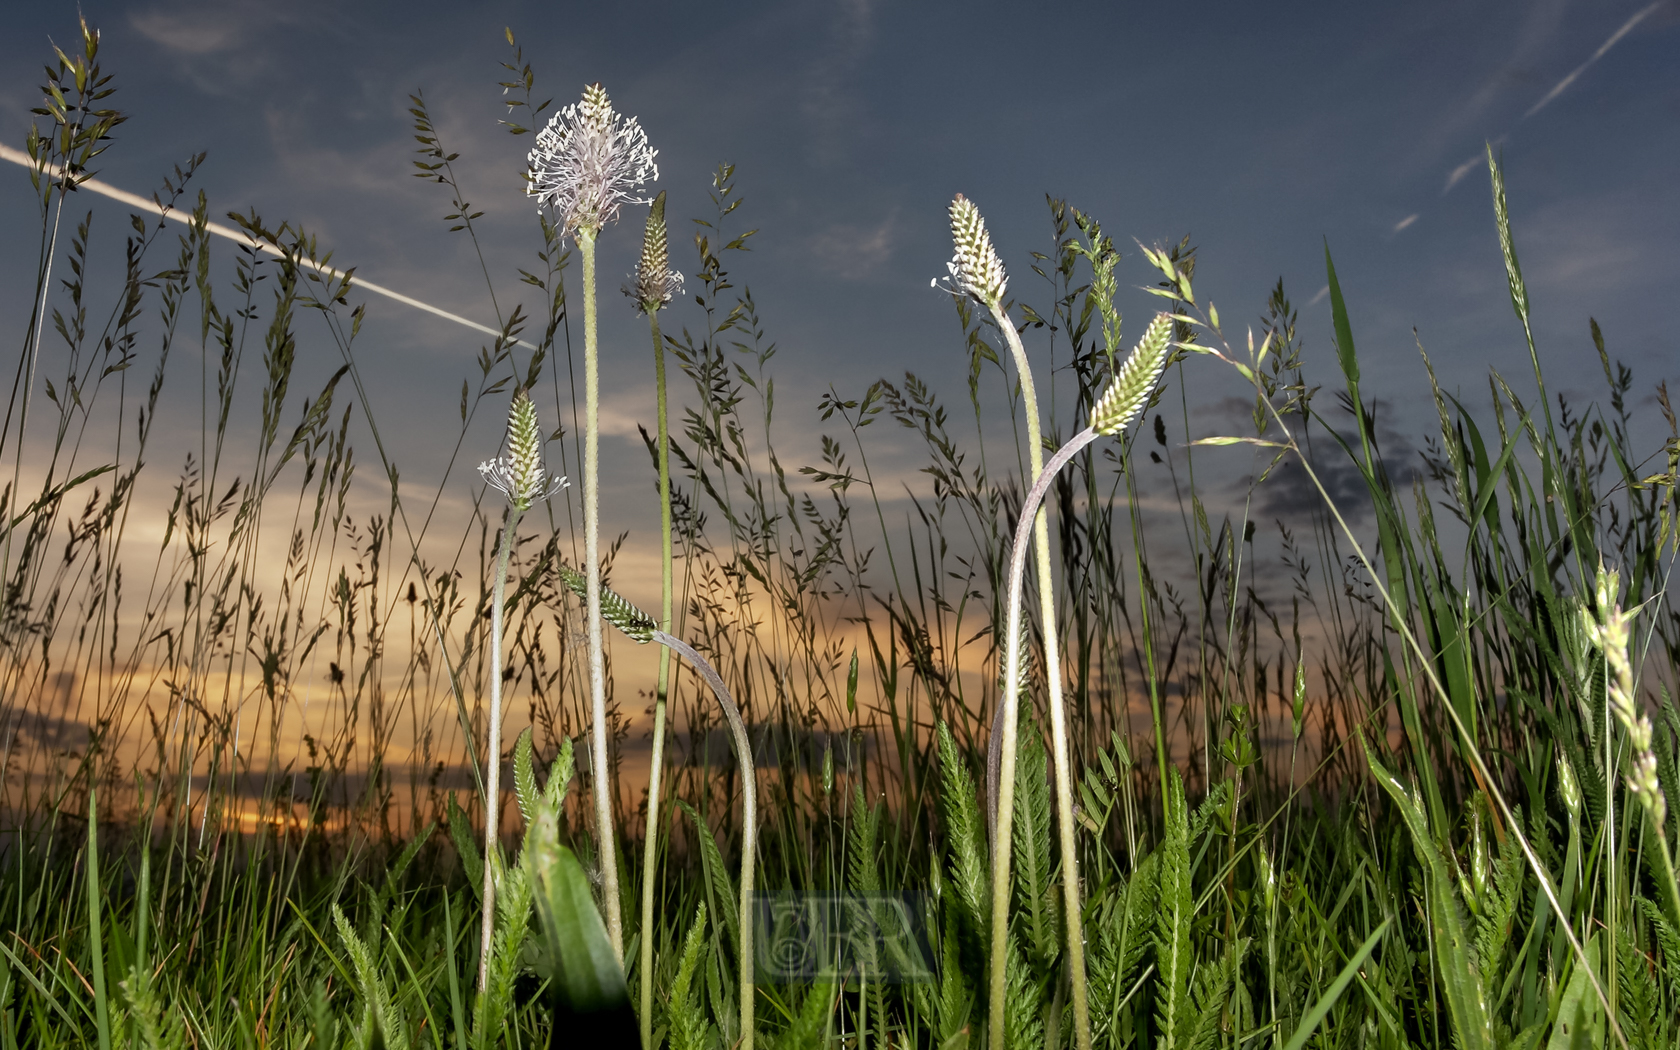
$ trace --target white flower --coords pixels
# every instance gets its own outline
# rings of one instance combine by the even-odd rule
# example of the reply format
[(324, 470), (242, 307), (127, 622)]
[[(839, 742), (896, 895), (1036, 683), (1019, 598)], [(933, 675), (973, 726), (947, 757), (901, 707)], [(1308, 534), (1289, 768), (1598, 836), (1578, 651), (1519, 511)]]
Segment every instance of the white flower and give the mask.
[(649, 148), (646, 136), (636, 120), (615, 113), (603, 88), (596, 83), (586, 88), (581, 101), (560, 111), (537, 136), (528, 158), (528, 195), (538, 197), (539, 208), (552, 208), (564, 233), (573, 234), (581, 230), (597, 231), (616, 219), (622, 205), (649, 203), (649, 198), (635, 196), (635, 191), (646, 182), (658, 180), (657, 151)]
[(569, 485), (567, 477), (548, 478), (541, 457), (541, 438), (534, 404), (524, 392), (520, 392), (513, 400), (510, 410), (508, 437), (509, 453), (480, 464), (478, 469), (488, 485), (507, 496), (515, 509), (522, 512), (538, 501), (550, 498)]
[[(947, 265), (949, 275), (945, 283), (946, 290), (957, 295), (967, 295), (988, 306), (1001, 303), (1007, 287), (1007, 275), (986, 230), (984, 221), (974, 204), (960, 193), (955, 196), (949, 210), (954, 247), (954, 257)], [(940, 279), (929, 282), (934, 287), (940, 287)]]

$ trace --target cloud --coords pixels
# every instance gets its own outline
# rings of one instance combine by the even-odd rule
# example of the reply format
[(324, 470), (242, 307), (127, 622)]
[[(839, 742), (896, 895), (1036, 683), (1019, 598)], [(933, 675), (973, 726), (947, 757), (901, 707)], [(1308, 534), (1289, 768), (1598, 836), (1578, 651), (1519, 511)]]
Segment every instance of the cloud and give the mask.
[(1315, 306), (1325, 300), (1329, 293), (1329, 286), (1325, 285), (1317, 292), (1307, 304), (1309, 306)]
[(846, 0), (833, 8), (824, 53), (805, 69), (800, 94), (800, 105), (812, 134), (810, 144), (820, 161), (833, 162), (848, 154), (841, 140), (861, 109), (859, 95), (854, 86), (856, 68), (868, 52), (874, 36), (874, 14), (871, 0)]
[(275, 55), (279, 49), (274, 32), (279, 27), (309, 25), (319, 29), (333, 20), (309, 0), (295, 0), (291, 4), (273, 5), (240, 0), (218, 3), (188, 2), (164, 3), (128, 14), (128, 24), (137, 34), (166, 51), (175, 62), (176, 70), (209, 95), (225, 94), (231, 86), (248, 84), (276, 67)]
[(1566, 76), (1524, 114), (1523, 120), (1532, 117), (1571, 86), (1578, 78), (1605, 55), (1608, 51), (1641, 22), (1663, 6), (1663, 0), (1656, 0), (1630, 17), (1584, 62)]
[(822, 268), (846, 280), (861, 280), (875, 272), (889, 261), (893, 252), (897, 222), (897, 210), (884, 221), (874, 226), (861, 226), (854, 224), (836, 224), (817, 234), (810, 243), (811, 254)]
[(1396, 234), (1406, 229), (1417, 221), (1420, 217), (1420, 213), (1414, 213), (1399, 221), (1393, 228), (1392, 232)]
[(1453, 169), (1449, 174), (1442, 191), (1443, 195), (1452, 189), (1455, 185), (1479, 166), (1485, 162), (1484, 154), (1477, 153)]
[(1483, 77), (1480, 86), (1466, 99), (1452, 104), (1445, 119), (1427, 137), (1419, 153), (1432, 158), (1453, 147), (1467, 130), (1482, 124), (1487, 114), (1513, 86), (1512, 72), (1532, 67), (1544, 58), (1558, 34), (1568, 7), (1566, 0), (1539, 0), (1527, 6), (1516, 34), (1516, 40), (1507, 57)]
[(129, 18), (130, 26), (144, 37), (171, 51), (191, 55), (211, 55), (237, 47), (245, 38), (244, 25), (231, 19), (225, 14), (201, 10), (193, 13), (154, 10), (132, 13)]

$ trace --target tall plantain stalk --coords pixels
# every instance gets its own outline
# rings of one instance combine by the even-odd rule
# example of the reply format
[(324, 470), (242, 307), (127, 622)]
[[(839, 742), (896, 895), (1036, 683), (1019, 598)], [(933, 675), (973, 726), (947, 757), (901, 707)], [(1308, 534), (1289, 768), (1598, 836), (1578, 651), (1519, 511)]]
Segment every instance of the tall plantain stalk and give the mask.
[[(729, 725), (742, 776), (742, 851), (738, 901), (739, 942), (738, 951), (740, 1041), (735, 1045), (741, 1050), (752, 1050), (754, 1015), (754, 929), (752, 903), (757, 843), (756, 774), (751, 745), (742, 716), (721, 676), (695, 648), (662, 630), (639, 609), (609, 589), (603, 588), (603, 617), (639, 644), (654, 642), (685, 657), (711, 689)], [(581, 597), (587, 596), (587, 579), (563, 564), (559, 570), (566, 585)]]
[[(993, 788), (993, 863), (989, 1022), (992, 1044), (1001, 1047), (1004, 1038), (1011, 844), (1018, 719), (1015, 713), (1020, 685), (1020, 614), (1018, 598), (1024, 566), (1026, 521), (1032, 519), (1055, 776), (1066, 939), (1076, 1041), (1079, 1050), (1090, 1050), (1090, 1036), (1068, 734), (1063, 704), (1047, 520), (1039, 504), (1056, 469), (1102, 433), (1117, 433), (1131, 417), (1127, 416), (1107, 431), (1095, 428), (1099, 418), (1058, 454), (1054, 469), (1046, 471), (1035, 387), (1023, 345), (1005, 307), (1006, 275), (975, 205), (958, 193), (949, 209), (955, 253), (949, 267), (952, 292), (970, 296), (988, 308), (1015, 361), (1027, 421), (1032, 491), (1024, 505), (1011, 556), (1011, 597), (1007, 605), (1007, 672), (994, 723), (988, 772)], [(1136, 394), (1136, 402), (1126, 401), (1133, 415), (1141, 407), (1165, 360), (1166, 334), (1158, 333), (1159, 320), (1149, 329), (1157, 344), (1147, 362), (1148, 382), (1134, 392), (1119, 385), (1140, 378), (1130, 370), (1142, 360), (1145, 340), (1098, 409), (1117, 394)]]
[(615, 955), (623, 961), (624, 937), (612, 809), (612, 778), (607, 742), (604, 654), (600, 625), (601, 607), (599, 535), (599, 362), (596, 281), (596, 239), (601, 230), (616, 217), (624, 203), (650, 203), (632, 195), (642, 183), (658, 178), (655, 156), (636, 120), (615, 113), (604, 89), (597, 83), (585, 88), (581, 101), (559, 112), (539, 134), (529, 157), (528, 192), (556, 214), (559, 228), (575, 238), (583, 260), (586, 401), (584, 479), (586, 600), (592, 724), (591, 751), (596, 823), (606, 925)]
[[(654, 200), (647, 221), (635, 288), (626, 290), (649, 320), (653, 346), (656, 379), (657, 423), (656, 446), (661, 533), (661, 592), (660, 631), (669, 633), (673, 617), (673, 544), (665, 358), (658, 313), (681, 287), (682, 275), (670, 270), (665, 217), (665, 194), (663, 190)], [(639, 959), (641, 1037), (644, 1048), (652, 1048), (652, 989), (654, 898), (658, 836), (658, 817), (670, 671), (670, 649), (665, 646), (660, 654), (653, 723), (643, 864)]]
[(479, 988), (482, 993), (487, 986), (494, 929), (494, 905), (496, 882), (501, 863), (498, 839), (502, 705), (502, 648), (505, 584), (517, 526), (524, 512), (536, 501), (549, 498), (567, 485), (567, 478), (548, 479), (541, 456), (542, 438), (534, 404), (523, 390), (513, 397), (509, 415), (508, 453), (481, 464), (479, 470), (489, 486), (505, 494), (510, 504), (499, 544), (492, 595), (490, 661), (491, 706), (487, 735), (485, 797), (485, 855), (483, 878)]

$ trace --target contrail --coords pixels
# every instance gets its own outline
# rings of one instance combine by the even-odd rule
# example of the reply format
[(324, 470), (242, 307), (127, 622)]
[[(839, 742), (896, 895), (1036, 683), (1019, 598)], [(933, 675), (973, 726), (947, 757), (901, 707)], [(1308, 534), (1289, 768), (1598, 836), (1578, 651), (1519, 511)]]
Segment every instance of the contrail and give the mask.
[[(382, 296), (493, 337), (501, 337), (500, 331), (366, 280), (359, 275), (348, 275), (352, 286)], [(189, 225), (192, 214), (161, 207), (156, 201), (131, 193), (95, 179), (89, 179), (78, 184), (78, 188), (102, 195), (169, 220)], [(207, 222), (207, 229), (210, 233), (246, 245), (254, 245), (259, 250), (278, 257), (285, 254), (271, 244), (255, 242), (244, 232), (216, 222)], [(26, 153), (0, 144), (0, 158), (32, 169), (36, 168), (36, 162)], [(344, 272), (330, 266), (301, 259), (303, 264), (331, 278), (342, 279), (347, 276)], [(45, 167), (45, 173), (55, 178), (61, 177), (62, 168), (49, 162)], [(531, 350), (538, 348), (523, 340), (515, 340), (515, 344)]]
[(1657, 0), (1633, 15), (1594, 52), (1592, 56), (1565, 77), (1525, 114), (1523, 120), (1531, 117), (1547, 105), (1572, 85), (1575, 80), (1599, 60), (1617, 43), (1643, 20), (1663, 6), (1662, 0)]

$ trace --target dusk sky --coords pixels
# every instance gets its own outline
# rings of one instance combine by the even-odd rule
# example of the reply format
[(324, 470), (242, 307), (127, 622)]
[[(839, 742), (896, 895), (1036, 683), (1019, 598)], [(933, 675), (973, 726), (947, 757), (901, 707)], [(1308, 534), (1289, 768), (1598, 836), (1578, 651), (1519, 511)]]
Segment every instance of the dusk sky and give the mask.
[[(673, 266), (693, 274), (692, 217), (709, 215), (710, 172), (729, 161), (745, 203), (730, 221), (759, 232), (732, 264), (738, 287), (750, 287), (776, 354), (778, 453), (788, 466), (817, 462), (817, 398), (830, 386), (855, 397), (877, 376), (923, 375), (962, 420), (968, 418), (964, 344), (948, 297), (928, 288), (952, 253), (945, 209), (956, 191), (978, 203), (1012, 277), (1010, 293), (1042, 307), (1048, 297), (1029, 254), (1050, 248), (1047, 192), (1099, 218), (1125, 253), (1118, 271), (1129, 346), (1159, 302), (1136, 289), (1155, 280), (1133, 243), (1175, 243), (1187, 233), (1199, 248), (1197, 287), (1235, 333), (1257, 319), (1280, 276), (1299, 311), (1309, 379), (1337, 388), (1323, 250), (1333, 250), (1365, 371), (1365, 388), (1400, 441), (1419, 447), (1433, 417), (1413, 327), (1447, 388), (1483, 409), (1491, 367), (1526, 397), (1534, 382), (1500, 262), (1483, 150), (1491, 142), (1505, 164), (1512, 221), (1533, 304), (1537, 346), (1551, 389), (1583, 402), (1604, 397), (1587, 318), (1601, 323), (1610, 355), (1632, 366), (1647, 450), (1660, 443), (1655, 384), (1680, 379), (1671, 309), (1680, 277), (1680, 3), (1637, 0), (1251, 4), (745, 3), (726, 5), (463, 3), (88, 3), (79, 8), (104, 35), (100, 60), (119, 90), (111, 102), (132, 115), (96, 168), (101, 181), (148, 197), (173, 166), (208, 151), (195, 185), (209, 194), (213, 219), (237, 209), (299, 224), (365, 278), (486, 324), (496, 317), (469, 241), (448, 229), (446, 188), (415, 178), (409, 95), (422, 91), (478, 220), (488, 268), (505, 307), (541, 241), (520, 177), (531, 141), (499, 126), (510, 26), (536, 73), (536, 97), (569, 105), (594, 80), (647, 131), (669, 199)], [(450, 456), (462, 378), (475, 375), (480, 335), (371, 295), (357, 354), (382, 428), (416, 500), (429, 499)], [(645, 212), (635, 208), (601, 237), (607, 534), (630, 526), (645, 569), (657, 547), (657, 518), (636, 425), (653, 423), (651, 357), (645, 325), (617, 290), (633, 263)], [(9, 1), (0, 45), (0, 143), (21, 149), (52, 43), (75, 50), (77, 4)], [(0, 308), (16, 349), (25, 326), (40, 220), (22, 167), (0, 164)], [(1192, 360), (1184, 370), (1194, 438), (1244, 426), (1224, 400), (1243, 391), (1214, 361)], [(495, 451), (501, 423), (493, 411), (481, 415), (445, 490), (460, 510), (478, 482), (470, 466)], [(296, 390), (314, 392), (339, 363), (335, 349), (304, 320)], [(97, 256), (119, 259), (129, 208), (91, 195)], [(918, 486), (919, 452), (883, 431), (878, 469)], [(703, 323), (690, 296), (663, 315), (667, 333)], [(1236, 479), (1254, 465), (1246, 451), (1210, 450)], [(177, 444), (196, 441), (196, 390), (190, 390)], [(640, 569), (624, 585), (642, 602), (657, 604)], [(179, 467), (178, 453), (158, 453), (159, 486)], [(366, 465), (369, 509), (378, 507), (377, 466)]]

